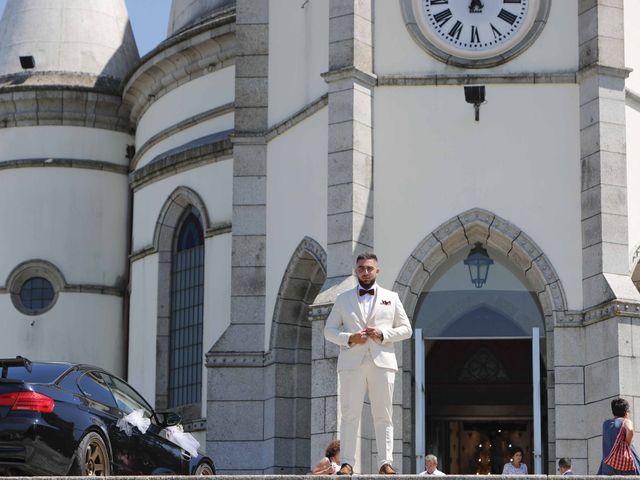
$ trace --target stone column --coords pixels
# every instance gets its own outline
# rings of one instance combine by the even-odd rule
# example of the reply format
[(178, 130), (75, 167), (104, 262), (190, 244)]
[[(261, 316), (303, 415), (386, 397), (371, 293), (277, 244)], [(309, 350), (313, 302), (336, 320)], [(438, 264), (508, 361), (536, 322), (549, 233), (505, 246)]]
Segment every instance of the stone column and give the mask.
[(234, 138), (231, 297), (231, 324), (207, 355), (208, 379), (207, 438), (208, 451), (215, 452), (217, 472), (259, 474), (272, 471), (274, 467), (273, 438), (265, 438), (265, 398), (274, 387), (264, 377), (266, 237), (266, 192), (267, 148), (263, 133), (268, 127), (267, 107), (268, 87), (268, 0), (236, 0), (236, 35), (237, 45), (235, 91), (235, 131)]
[(621, 394), (633, 403), (640, 394), (640, 383), (634, 373), (640, 366), (633, 356), (632, 337), (640, 334), (639, 326), (634, 325), (639, 307), (640, 296), (631, 280), (629, 271), (626, 164), (625, 82), (628, 72), (624, 65), (623, 1), (579, 0), (580, 101), (582, 186), (583, 306), (585, 310), (581, 318), (560, 325), (557, 321), (554, 333), (555, 360), (556, 458), (572, 457), (574, 470), (578, 474), (596, 474), (601, 458), (601, 427), (603, 420), (611, 416), (610, 401)]
[[(320, 452), (330, 438), (336, 438), (339, 426), (336, 363), (338, 348), (324, 340), (323, 331), (326, 319), (337, 295), (355, 286), (353, 271), (355, 258), (360, 252), (373, 250), (373, 194), (372, 99), (376, 78), (373, 72), (373, 0), (330, 0), (329, 71), (323, 75), (328, 85), (329, 126), (328, 131), (328, 182), (327, 279), (310, 312), (312, 324), (312, 417), (311, 452)], [(361, 452), (355, 466), (357, 472), (366, 473), (373, 471), (371, 447), (373, 438), (370, 415), (365, 407), (361, 440)], [(401, 424), (396, 424), (396, 437), (401, 438)], [(402, 462), (398, 454), (398, 466)]]
[(629, 299), (640, 301), (640, 296), (631, 281), (629, 270), (626, 165), (625, 80), (629, 72), (624, 65), (624, 39), (623, 0), (608, 2), (588, 0), (579, 0), (579, 43), (580, 65), (579, 77), (580, 93), (582, 193), (583, 295), (584, 309), (615, 299)]

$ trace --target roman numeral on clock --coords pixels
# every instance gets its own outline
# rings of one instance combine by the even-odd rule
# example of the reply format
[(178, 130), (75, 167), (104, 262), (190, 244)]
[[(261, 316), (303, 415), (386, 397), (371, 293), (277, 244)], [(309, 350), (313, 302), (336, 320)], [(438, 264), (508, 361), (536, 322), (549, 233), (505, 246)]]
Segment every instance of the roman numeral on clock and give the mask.
[(494, 36), (494, 39), (499, 39), (502, 35), (502, 34), (494, 25), (490, 23), (491, 28)]
[(431, 0), (431, 5), (437, 5), (448, 4), (449, 2), (449, 0)]
[(480, 43), (480, 41), (478, 29), (476, 26), (472, 25), (471, 28), (471, 34), (470, 43)]
[(512, 25), (517, 20), (517, 16), (514, 14), (504, 9), (502, 9), (498, 15), (498, 19), (499, 18)]
[(435, 20), (441, 27), (448, 22), (448, 21), (452, 16), (452, 12), (448, 9), (446, 9), (434, 15), (433, 17)]
[(504, 3), (507, 4), (521, 4), (522, 2), (522, 0), (504, 0)]
[(459, 40), (461, 32), (463, 28), (463, 26), (462, 22), (458, 20), (451, 29), (448, 34), (450, 37), (454, 37), (457, 40)]

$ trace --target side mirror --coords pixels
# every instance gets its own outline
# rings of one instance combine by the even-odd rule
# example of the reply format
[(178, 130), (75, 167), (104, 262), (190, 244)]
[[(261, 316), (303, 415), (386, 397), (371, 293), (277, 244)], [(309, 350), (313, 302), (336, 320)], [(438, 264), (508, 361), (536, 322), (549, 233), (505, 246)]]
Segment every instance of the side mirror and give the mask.
[(182, 420), (182, 417), (178, 414), (174, 412), (166, 412), (162, 414), (163, 416), (163, 425), (164, 427), (173, 426), (180, 424)]

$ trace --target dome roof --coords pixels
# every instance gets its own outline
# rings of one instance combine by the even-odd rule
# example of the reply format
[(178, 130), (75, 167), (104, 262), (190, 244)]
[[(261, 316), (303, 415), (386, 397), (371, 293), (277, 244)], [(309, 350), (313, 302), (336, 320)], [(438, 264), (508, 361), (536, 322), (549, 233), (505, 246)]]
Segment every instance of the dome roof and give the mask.
[(235, 0), (172, 0), (170, 16), (168, 28), (168, 36), (171, 36), (178, 31), (195, 24), (210, 13), (235, 4)]
[(122, 81), (139, 60), (139, 56), (131, 28), (124, 0), (8, 0), (0, 22), (0, 76), (25, 73), (20, 62), (20, 56), (34, 56), (35, 69), (26, 71), (38, 74), (49, 72), (101, 77)]

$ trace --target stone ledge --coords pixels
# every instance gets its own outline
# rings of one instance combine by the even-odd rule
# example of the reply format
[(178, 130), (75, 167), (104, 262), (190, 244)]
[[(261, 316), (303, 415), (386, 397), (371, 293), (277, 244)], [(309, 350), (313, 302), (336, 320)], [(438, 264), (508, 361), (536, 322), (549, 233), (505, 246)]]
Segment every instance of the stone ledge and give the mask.
[[(236, 51), (235, 28), (235, 7), (221, 12), (215, 17), (171, 37), (142, 58), (140, 65), (125, 82), (124, 93), (124, 102), (131, 107), (131, 120), (135, 123), (156, 100), (183, 84), (207, 74), (235, 64)], [(167, 78), (174, 78), (168, 85)]]
[(133, 126), (128, 122), (129, 112), (118, 93), (80, 86), (71, 87), (63, 86), (24, 86), (7, 88), (0, 85), (0, 128), (4, 128), (51, 125), (56, 126), (77, 126), (91, 128), (97, 128), (122, 132), (132, 134)]
[(220, 133), (194, 140), (185, 145), (170, 150), (157, 157), (148, 164), (131, 173), (129, 179), (131, 188), (135, 191), (148, 184), (207, 163), (212, 163), (232, 157), (233, 153), (233, 147), (229, 137), (230, 131), (220, 132)]
[(383, 75), (378, 78), (378, 86), (429, 86), (448, 85), (489, 84), (573, 84), (577, 83), (577, 72), (553, 72), (547, 73), (525, 72), (526, 73), (506, 74), (445, 74), (423, 75)]
[(45, 167), (74, 168), (97, 170), (127, 175), (129, 171), (128, 167), (124, 165), (120, 165), (109, 162), (88, 160), (53, 158), (36, 158), (34, 159), (23, 159), (0, 162), (0, 170), (23, 168), (41, 168)]

